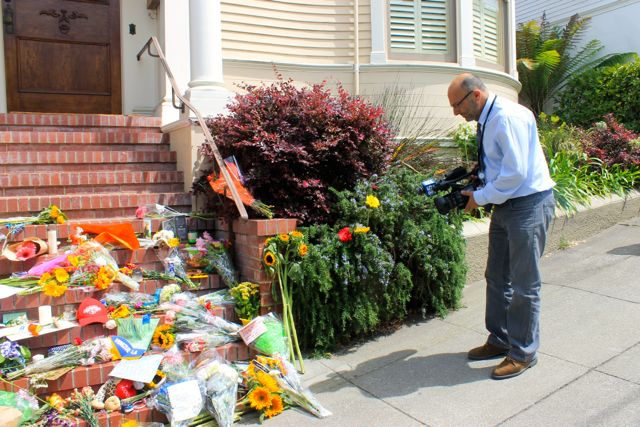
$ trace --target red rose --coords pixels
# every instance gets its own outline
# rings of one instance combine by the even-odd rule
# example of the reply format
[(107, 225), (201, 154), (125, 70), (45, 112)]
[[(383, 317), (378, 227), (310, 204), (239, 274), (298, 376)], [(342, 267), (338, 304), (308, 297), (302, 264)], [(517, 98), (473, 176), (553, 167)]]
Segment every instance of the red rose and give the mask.
[(345, 227), (338, 232), (338, 237), (341, 242), (347, 242), (352, 240), (352, 234), (349, 227)]

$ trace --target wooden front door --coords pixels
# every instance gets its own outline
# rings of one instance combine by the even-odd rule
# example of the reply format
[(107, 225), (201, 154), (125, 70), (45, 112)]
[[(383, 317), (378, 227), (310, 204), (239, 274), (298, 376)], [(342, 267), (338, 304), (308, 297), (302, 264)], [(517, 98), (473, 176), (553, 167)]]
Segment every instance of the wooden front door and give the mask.
[(121, 77), (119, 0), (2, 0), (8, 111), (95, 113), (121, 114)]

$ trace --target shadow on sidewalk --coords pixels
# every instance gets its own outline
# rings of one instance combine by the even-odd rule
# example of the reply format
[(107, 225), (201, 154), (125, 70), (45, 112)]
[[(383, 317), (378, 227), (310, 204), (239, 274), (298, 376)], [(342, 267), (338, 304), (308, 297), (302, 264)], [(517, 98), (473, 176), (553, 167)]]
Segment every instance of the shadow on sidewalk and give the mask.
[(607, 252), (608, 254), (619, 255), (631, 255), (640, 256), (640, 244), (633, 244), (631, 245), (623, 246), (612, 249)]
[[(411, 357), (418, 352), (413, 349), (407, 349), (394, 352), (384, 356), (367, 360), (357, 365), (354, 369), (338, 371), (329, 375), (326, 379), (310, 386), (311, 391), (315, 394), (320, 392), (333, 391), (355, 384), (363, 394), (367, 395), (371, 394), (378, 398), (384, 398), (408, 395), (424, 388), (433, 387), (447, 387), (489, 379), (494, 365), (486, 366), (486, 363), (470, 362), (467, 358), (467, 352), (453, 353), (442, 353), (416, 357)], [(496, 359), (495, 366), (499, 363), (501, 359)]]

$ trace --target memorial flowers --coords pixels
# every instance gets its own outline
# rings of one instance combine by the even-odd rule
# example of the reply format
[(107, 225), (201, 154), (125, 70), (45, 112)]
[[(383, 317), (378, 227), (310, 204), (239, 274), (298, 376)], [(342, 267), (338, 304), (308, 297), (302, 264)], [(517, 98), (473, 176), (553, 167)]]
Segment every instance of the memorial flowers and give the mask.
[(293, 362), (297, 356), (300, 372), (304, 372), (304, 365), (299, 346), (292, 310), (291, 292), (289, 279), (300, 279), (302, 274), (301, 262), (308, 252), (308, 247), (301, 232), (295, 230), (288, 233), (282, 233), (267, 239), (263, 251), (263, 264), (268, 275), (277, 281), (283, 308), (283, 322), (285, 334), (288, 339), (290, 357)]
[(243, 282), (230, 289), (230, 293), (235, 301), (235, 311), (241, 321), (248, 321), (254, 318), (258, 315), (260, 303), (260, 296), (259, 285), (249, 282)]

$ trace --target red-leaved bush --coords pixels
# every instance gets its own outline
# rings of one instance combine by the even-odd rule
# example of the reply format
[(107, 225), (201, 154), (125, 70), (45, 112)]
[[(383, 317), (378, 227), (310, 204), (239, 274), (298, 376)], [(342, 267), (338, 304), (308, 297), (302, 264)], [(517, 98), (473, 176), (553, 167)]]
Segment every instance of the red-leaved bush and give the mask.
[[(334, 97), (324, 83), (302, 88), (295, 87), (292, 81), (280, 77), (273, 84), (260, 86), (246, 85), (241, 86), (247, 93), (238, 95), (228, 107), (230, 113), (209, 119), (207, 123), (222, 157), (235, 156), (246, 179), (245, 183), (254, 197), (269, 205), (277, 216), (297, 218), (306, 224), (328, 222), (332, 195), (329, 188), (340, 190), (353, 188), (358, 180), (384, 171), (392, 153), (390, 128), (383, 118), (383, 111), (359, 98), (350, 96), (341, 86)], [(204, 146), (203, 154), (211, 156), (211, 147)]]
[(604, 116), (604, 122), (596, 123), (583, 140), (584, 151), (590, 157), (595, 157), (601, 159), (608, 167), (616, 164), (620, 165), (626, 169), (630, 167), (640, 167), (640, 149), (638, 135), (632, 131), (625, 128), (623, 124), (618, 123), (612, 113), (610, 113)]

